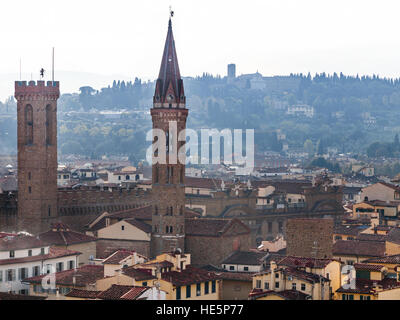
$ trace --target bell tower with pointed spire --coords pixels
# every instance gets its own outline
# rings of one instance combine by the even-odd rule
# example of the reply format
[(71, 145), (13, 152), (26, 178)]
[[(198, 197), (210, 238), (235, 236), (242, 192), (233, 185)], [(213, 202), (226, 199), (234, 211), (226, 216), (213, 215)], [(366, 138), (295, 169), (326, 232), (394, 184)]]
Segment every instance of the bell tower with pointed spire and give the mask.
[[(151, 253), (152, 257), (166, 252), (170, 252), (179, 248), (183, 253), (185, 244), (185, 189), (184, 185), (185, 171), (185, 163), (175, 155), (175, 162), (172, 156), (173, 150), (179, 150), (180, 153), (184, 151), (184, 141), (178, 142), (176, 137), (169, 137), (170, 126), (176, 124), (177, 134), (186, 128), (186, 121), (188, 114), (183, 84), (180, 74), (172, 28), (171, 15), (168, 25), (168, 31), (163, 53), (159, 75), (156, 83), (151, 112), (153, 129), (160, 129), (165, 133), (166, 141), (166, 163), (152, 163), (152, 190), (154, 197), (154, 202), (152, 216), (152, 230)], [(158, 150), (153, 150), (153, 158), (158, 154)], [(170, 142), (177, 144), (173, 148)]]

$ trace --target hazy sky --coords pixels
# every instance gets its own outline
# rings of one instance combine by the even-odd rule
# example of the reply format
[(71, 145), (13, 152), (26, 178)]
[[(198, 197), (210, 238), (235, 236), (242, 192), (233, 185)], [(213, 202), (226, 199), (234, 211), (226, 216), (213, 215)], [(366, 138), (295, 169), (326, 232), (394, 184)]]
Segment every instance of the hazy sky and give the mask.
[[(2, 14), (0, 19), (1, 49), (0, 78), (0, 98), (13, 93), (12, 80), (19, 78), (19, 59), (22, 58), (22, 75), (24, 79), (38, 78), (38, 71), (42, 66), (51, 73), (51, 47), (56, 47), (56, 79), (60, 80), (63, 92), (74, 90), (84, 84), (97, 86), (107, 82), (114, 77), (129, 80), (136, 76), (147, 79), (153, 79), (157, 76), (167, 29), (169, 4), (175, 12), (173, 27), (181, 73), (185, 76), (194, 76), (206, 72), (225, 75), (227, 63), (237, 63), (237, 74), (259, 72), (265, 75), (283, 75), (291, 73), (340, 72), (347, 74), (378, 74), (382, 76), (400, 77), (399, 1), (337, 0), (333, 1), (323, 0), (248, 0), (244, 1), (228, 0), (141, 0), (68, 0), (3, 0), (0, 6)], [(75, 77), (69, 72), (79, 72)]]

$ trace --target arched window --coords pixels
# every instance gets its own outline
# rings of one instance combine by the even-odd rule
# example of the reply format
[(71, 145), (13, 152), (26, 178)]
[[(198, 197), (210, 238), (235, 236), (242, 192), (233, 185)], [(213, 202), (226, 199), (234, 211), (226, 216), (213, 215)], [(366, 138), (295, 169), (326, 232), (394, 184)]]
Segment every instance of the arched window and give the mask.
[(25, 139), (26, 144), (33, 144), (33, 109), (31, 105), (27, 105), (25, 108), (25, 131), (26, 141)]
[(47, 105), (46, 108), (46, 122), (45, 126), (46, 132), (46, 144), (49, 145), (53, 144), (53, 127), (52, 114), (51, 105)]

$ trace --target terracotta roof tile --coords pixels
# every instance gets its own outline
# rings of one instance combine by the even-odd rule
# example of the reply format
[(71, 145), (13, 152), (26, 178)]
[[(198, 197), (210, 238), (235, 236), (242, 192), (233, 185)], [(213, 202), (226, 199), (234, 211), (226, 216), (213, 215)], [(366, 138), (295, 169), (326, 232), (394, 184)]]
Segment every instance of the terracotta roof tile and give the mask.
[(241, 251), (235, 251), (221, 263), (224, 264), (230, 264), (251, 265), (261, 265), (262, 263), (261, 259), (268, 255), (268, 253), (266, 252)]
[(46, 245), (37, 237), (25, 235), (19, 235), (9, 239), (6, 237), (4, 237), (0, 239), (0, 251), (18, 250), (23, 249), (27, 249), (44, 247)]
[(375, 284), (380, 286), (385, 290), (393, 288), (397, 288), (400, 287), (400, 282), (399, 282), (395, 279), (390, 278), (386, 278), (382, 280), (357, 279), (356, 280), (356, 285), (355, 289), (348, 289), (340, 288), (335, 292), (342, 293), (353, 293), (368, 294), (372, 294), (376, 292), (374, 288)]
[(133, 278), (137, 281), (148, 280), (156, 279), (156, 277), (152, 275), (152, 270), (150, 269), (140, 268), (136, 268), (132, 266), (131, 267), (127, 267), (122, 269), (122, 274), (126, 275), (129, 277)]
[(0, 301), (5, 300), (44, 300), (48, 297), (40, 296), (36, 296), (26, 295), (16, 294), (10, 293), (0, 292)]
[[(74, 285), (74, 277), (75, 279), (75, 286), (80, 287), (85, 287), (86, 285), (93, 284), (98, 280), (104, 278), (104, 266), (100, 265), (86, 265), (76, 269), (67, 270), (55, 273), (56, 279), (56, 285), (61, 285), (70, 286)], [(41, 283), (42, 279), (47, 275), (42, 275), (34, 277), (28, 278), (23, 280), (23, 282), (32, 283)]]
[(64, 296), (68, 297), (83, 298), (92, 299), (96, 299), (97, 297), (102, 291), (94, 291), (78, 289), (72, 289), (69, 293)]
[(355, 269), (361, 271), (371, 271), (380, 272), (384, 266), (382, 265), (373, 264), (361, 263), (355, 263), (354, 266)]
[(316, 268), (323, 268), (327, 266), (327, 265), (332, 262), (336, 260), (332, 259), (318, 259), (303, 257), (290, 256), (286, 256), (281, 259), (277, 261), (276, 261), (278, 265), (280, 265), (297, 268), (303, 268), (307, 267)]
[(146, 287), (131, 286), (123, 285), (119, 285), (113, 284), (110, 288), (100, 293), (97, 297), (98, 299), (107, 300), (134, 300), (145, 291), (149, 289)]
[(400, 254), (396, 254), (398, 255), (393, 255), (382, 257), (368, 259), (363, 261), (363, 263), (367, 263), (386, 264), (400, 264)]
[(285, 299), (286, 300), (306, 300), (311, 299), (311, 296), (296, 290), (292, 290), (276, 291), (268, 290), (270, 291), (264, 291), (261, 289), (253, 289), (250, 293), (248, 298), (252, 300), (270, 295), (276, 295), (281, 297)]
[(356, 236), (360, 234), (361, 232), (366, 230), (369, 226), (365, 225), (342, 225), (338, 225), (340, 226), (335, 226), (333, 233), (335, 234), (348, 235)]
[(91, 236), (85, 234), (70, 230), (69, 227), (63, 224), (58, 223), (52, 225), (52, 227), (49, 231), (39, 234), (39, 239), (45, 243), (49, 245), (69, 245), (88, 242), (96, 241), (98, 238)]
[(385, 252), (385, 243), (380, 241), (371, 241), (349, 240), (337, 240), (333, 246), (333, 255), (351, 255), (364, 256), (379, 257), (384, 256)]
[(116, 264), (116, 265), (120, 264), (123, 260), (132, 255), (136, 252), (135, 251), (125, 250), (117, 250), (103, 261), (102, 263), (105, 264)]
[(182, 286), (202, 282), (206, 281), (210, 281), (220, 279), (215, 273), (211, 272), (198, 268), (193, 267), (189, 265), (185, 269), (179, 272), (177, 271), (173, 271), (162, 273), (161, 278), (166, 281), (171, 283), (176, 286)]

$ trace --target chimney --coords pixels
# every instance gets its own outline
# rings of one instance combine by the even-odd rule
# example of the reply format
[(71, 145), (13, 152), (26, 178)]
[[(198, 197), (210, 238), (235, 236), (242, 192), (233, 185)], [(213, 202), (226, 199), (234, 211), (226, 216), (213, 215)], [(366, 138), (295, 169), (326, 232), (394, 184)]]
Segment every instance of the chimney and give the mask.
[(275, 274), (275, 270), (277, 269), (277, 265), (275, 261), (271, 260), (270, 263), (271, 279), (270, 284), (270, 288), (274, 288)]

